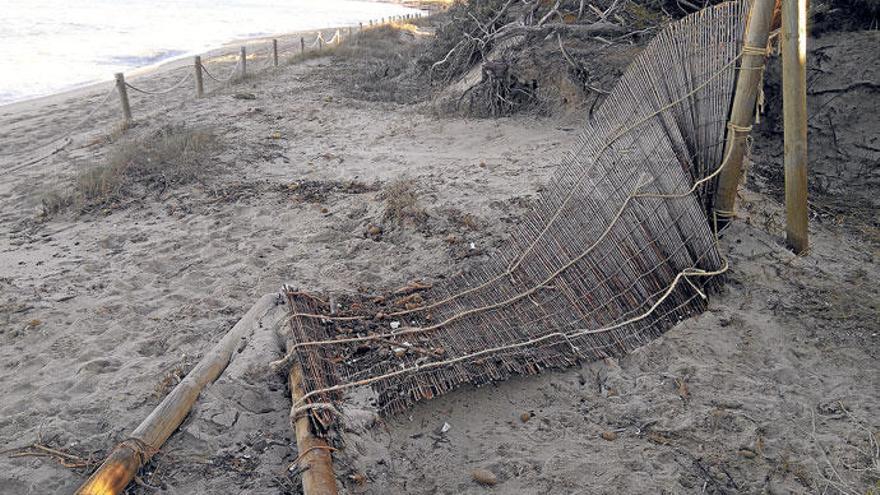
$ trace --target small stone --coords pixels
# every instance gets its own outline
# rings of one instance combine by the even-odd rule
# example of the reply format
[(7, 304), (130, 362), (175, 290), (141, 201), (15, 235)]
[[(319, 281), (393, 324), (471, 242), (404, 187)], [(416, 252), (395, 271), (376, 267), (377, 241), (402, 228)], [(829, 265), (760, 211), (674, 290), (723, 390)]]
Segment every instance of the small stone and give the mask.
[(249, 100), (254, 100), (256, 99), (256, 95), (252, 93), (241, 92), (239, 93), (235, 93), (232, 97), (236, 99)]
[(524, 423), (525, 423), (531, 419), (532, 415), (530, 412), (523, 412), (520, 416), (521, 421)]
[(498, 483), (498, 479), (496, 475), (492, 472), (486, 469), (479, 468), (472, 471), (472, 476), (475, 481), (480, 484), (488, 486), (493, 486)]
[(601, 438), (602, 438), (607, 441), (613, 441), (617, 439), (618, 437), (617, 433), (613, 431), (605, 431), (601, 433)]

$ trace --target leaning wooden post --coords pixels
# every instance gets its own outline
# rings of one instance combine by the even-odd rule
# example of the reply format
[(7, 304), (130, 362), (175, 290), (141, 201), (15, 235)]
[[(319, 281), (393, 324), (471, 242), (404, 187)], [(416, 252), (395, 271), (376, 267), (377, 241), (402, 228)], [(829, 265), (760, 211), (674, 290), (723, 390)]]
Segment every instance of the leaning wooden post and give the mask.
[(739, 72), (728, 123), (725, 146), (714, 206), (715, 217), (719, 226), (723, 226), (735, 215), (734, 208), (738, 186), (741, 178), (743, 159), (747, 150), (746, 141), (753, 122), (757, 97), (759, 93), (767, 50), (768, 36), (776, 0), (754, 0), (748, 18), (745, 33)]
[(808, 152), (807, 141), (806, 71), (806, 0), (782, 0), (782, 33), (781, 44), (784, 130), (784, 161), (786, 224), (786, 243), (796, 253), (802, 253), (808, 249), (808, 221), (807, 176)]
[(194, 65), (196, 88), (197, 97), (199, 98), (203, 97), (204, 93), (202, 66), (201, 57), (196, 55), (194, 58)]
[(121, 493), (134, 478), (140, 468), (147, 463), (187, 416), (203, 388), (214, 381), (227, 366), (234, 352), (258, 325), (260, 321), (275, 304), (277, 294), (267, 294), (260, 299), (199, 362), (132, 433), (128, 438), (117, 445), (97, 471), (77, 490), (76, 495), (116, 495)]
[(273, 58), (273, 63), (274, 67), (278, 67), (278, 42), (277, 38), (272, 40)]
[[(337, 495), (336, 479), (333, 470), (330, 449), (326, 441), (314, 435), (308, 412), (292, 416), (296, 439), (299, 465), (303, 468), (302, 477), (303, 491), (304, 495)], [(294, 364), (289, 373), (289, 383), (293, 405), (292, 413), (296, 409), (296, 405), (305, 394), (302, 377), (302, 370), (299, 364)], [(288, 353), (292, 350), (292, 342), (288, 341)]]
[(243, 79), (246, 75), (246, 50), (245, 46), (241, 46), (240, 51), (241, 74), (241, 78)]
[(132, 120), (132, 116), (127, 93), (127, 88), (123, 73), (115, 73), (116, 84), (116, 88), (119, 95), (123, 113), (124, 121), (126, 125)]

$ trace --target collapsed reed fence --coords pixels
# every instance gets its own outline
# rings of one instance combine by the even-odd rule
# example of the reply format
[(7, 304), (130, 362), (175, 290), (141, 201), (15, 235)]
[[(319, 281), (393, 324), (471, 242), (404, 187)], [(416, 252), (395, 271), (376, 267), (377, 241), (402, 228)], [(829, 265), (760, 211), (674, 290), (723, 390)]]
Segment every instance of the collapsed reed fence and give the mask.
[(669, 25), (644, 49), (588, 124), (544, 191), (536, 208), (525, 217), (498, 255), (486, 264), (436, 287), (414, 286), (372, 298), (340, 297), (334, 301), (286, 286), (290, 340), (296, 343), (278, 367), (294, 364), (302, 369), (305, 393), (294, 405), (294, 416), (308, 415), (320, 432), (333, 427), (346, 391), (359, 386), (366, 391), (371, 405), (386, 414), (400, 413), (419, 401), (436, 397), (464, 384), (477, 385), (628, 352), (654, 339), (679, 321), (705, 310), (707, 294), (717, 287), (728, 266), (719, 249), (711, 214), (717, 176), (727, 163), (726, 142), (743, 137), (750, 128), (727, 124), (738, 72), (751, 69), (740, 64), (745, 51), (767, 49), (743, 45), (743, 32), (748, 9), (745, 1), (733, 1), (712, 7)]
[[(345, 37), (342, 29), (336, 29), (330, 40), (325, 40), (322, 29), (318, 31), (314, 40), (308, 47), (304, 37), (287, 44), (279, 44), (278, 39), (271, 39), (265, 48), (248, 55), (246, 46), (240, 46), (237, 58), (234, 52), (228, 52), (205, 59), (200, 55), (193, 56), (193, 64), (170, 69), (164, 74), (172, 74), (179, 71), (188, 70), (182, 77), (169, 86), (162, 88), (151, 88), (133, 84), (126, 80), (123, 73), (114, 73), (114, 82), (102, 96), (95, 101), (85, 116), (76, 121), (61, 134), (35, 146), (12, 152), (8, 158), (20, 160), (17, 164), (5, 169), (7, 173), (14, 172), (41, 162), (61, 152), (71, 144), (73, 134), (89, 123), (100, 109), (104, 108), (114, 93), (118, 95), (122, 116), (121, 123), (125, 127), (135, 118), (127, 90), (149, 97), (165, 96), (176, 92), (192, 80), (196, 99), (206, 95), (205, 79), (216, 83), (215, 90), (256, 73), (256, 71), (279, 67), (279, 57), (285, 55), (303, 55), (310, 49), (322, 50), (326, 46), (337, 46), (353, 39), (365, 29), (362, 21), (357, 27), (349, 26)], [(368, 28), (422, 17), (423, 13), (415, 13), (368, 21)], [(235, 63), (227, 74), (216, 75), (207, 65), (220, 66), (231, 57), (235, 57)], [(248, 66), (249, 59), (253, 65)]]

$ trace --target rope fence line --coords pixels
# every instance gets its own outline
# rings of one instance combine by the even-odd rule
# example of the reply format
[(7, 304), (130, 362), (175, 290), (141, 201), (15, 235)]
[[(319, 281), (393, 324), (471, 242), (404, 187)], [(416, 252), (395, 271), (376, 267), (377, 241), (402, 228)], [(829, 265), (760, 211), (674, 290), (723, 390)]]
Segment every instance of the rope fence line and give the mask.
[[(94, 104), (89, 112), (60, 135), (36, 146), (10, 153), (13, 159), (25, 157), (47, 148), (52, 147), (50, 151), (26, 159), (18, 164), (3, 170), (4, 173), (15, 172), (41, 162), (59, 153), (73, 142), (72, 135), (92, 118), (107, 102), (114, 93), (118, 93), (123, 114), (123, 124), (127, 125), (132, 119), (131, 110), (127, 89), (146, 96), (160, 96), (169, 94), (179, 89), (194, 78), (196, 83), (196, 98), (204, 96), (203, 75), (218, 83), (221, 87), (234, 81), (237, 76), (246, 75), (247, 58), (244, 45), (240, 54), (226, 53), (202, 60), (201, 56), (194, 56), (194, 65), (184, 65), (163, 71), (166, 75), (177, 71), (190, 70), (183, 77), (169, 87), (158, 90), (147, 89), (127, 82), (122, 73), (117, 73), (115, 84)], [(322, 31), (318, 31), (311, 48), (317, 46), (320, 51), (325, 44), (338, 46), (366, 29), (388, 24), (396, 21), (413, 19), (423, 17), (422, 12), (386, 18), (382, 18), (382, 22), (375, 20), (368, 21), (367, 26), (362, 22), (356, 26), (348, 26), (348, 36), (344, 39), (341, 28), (337, 28), (333, 36), (329, 41), (324, 39)], [(277, 39), (271, 39), (266, 50), (260, 49), (250, 56), (254, 61), (265, 56), (265, 61), (257, 67), (263, 71), (280, 65), (279, 59), (286, 51), (288, 55), (304, 54), (306, 50), (304, 38), (300, 38), (288, 44), (281, 45)], [(207, 68), (207, 64), (220, 64), (231, 56), (236, 57), (236, 63), (226, 78), (219, 78)], [(63, 141), (59, 146), (52, 146)]]

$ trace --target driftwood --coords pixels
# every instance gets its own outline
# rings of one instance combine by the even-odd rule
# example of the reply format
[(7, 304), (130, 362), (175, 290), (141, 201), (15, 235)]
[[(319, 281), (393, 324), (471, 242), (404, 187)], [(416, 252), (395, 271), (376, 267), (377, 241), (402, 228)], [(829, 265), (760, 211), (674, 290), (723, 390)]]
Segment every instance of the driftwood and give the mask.
[(187, 416), (203, 388), (214, 381), (227, 366), (235, 349), (259, 324), (261, 319), (275, 304), (278, 295), (270, 294), (263, 296), (201, 360), (132, 433), (130, 437), (119, 444), (98, 469), (77, 491), (77, 495), (108, 495), (121, 493), (136, 475), (137, 471), (152, 457)]

